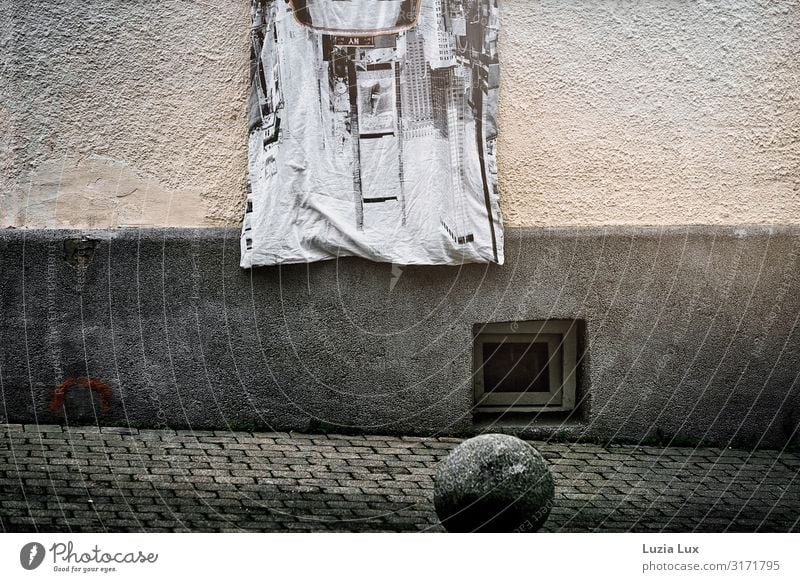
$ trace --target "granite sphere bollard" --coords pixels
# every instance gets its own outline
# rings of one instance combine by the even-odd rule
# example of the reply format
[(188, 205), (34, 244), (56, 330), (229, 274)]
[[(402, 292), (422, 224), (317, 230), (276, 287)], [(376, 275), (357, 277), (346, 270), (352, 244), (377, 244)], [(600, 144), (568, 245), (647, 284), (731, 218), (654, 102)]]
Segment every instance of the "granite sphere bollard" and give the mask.
[(436, 468), (434, 489), (434, 506), (442, 524), (449, 532), (535, 532), (546, 522), (553, 504), (555, 487), (552, 475), (544, 458), (533, 446), (516, 437), (500, 434), (488, 434), (469, 439), (458, 445)]

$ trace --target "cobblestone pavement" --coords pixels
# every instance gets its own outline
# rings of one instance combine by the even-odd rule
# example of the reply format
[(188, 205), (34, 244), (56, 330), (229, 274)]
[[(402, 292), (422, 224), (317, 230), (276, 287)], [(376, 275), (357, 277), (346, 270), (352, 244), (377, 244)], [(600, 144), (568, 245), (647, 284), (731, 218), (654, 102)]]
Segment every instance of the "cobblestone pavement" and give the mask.
[[(0, 527), (5, 531), (442, 531), (431, 504), (434, 466), (461, 439), (199, 431), (165, 431), (87, 427), (0, 425)], [(550, 462), (556, 483), (556, 501), (545, 531), (800, 531), (800, 454), (787, 452), (565, 444), (533, 443)]]

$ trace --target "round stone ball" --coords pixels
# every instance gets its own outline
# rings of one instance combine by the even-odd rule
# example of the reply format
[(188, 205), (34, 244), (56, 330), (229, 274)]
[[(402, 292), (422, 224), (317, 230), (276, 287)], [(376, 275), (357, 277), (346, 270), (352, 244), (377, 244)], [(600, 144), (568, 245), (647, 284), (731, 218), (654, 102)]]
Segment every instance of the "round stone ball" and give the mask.
[(500, 434), (487, 434), (468, 439), (454, 448), (452, 452), (439, 463), (435, 472), (434, 503), (437, 515), (448, 532), (535, 532), (546, 522), (553, 504), (555, 490), (552, 475), (544, 458), (533, 446), (516, 437)]

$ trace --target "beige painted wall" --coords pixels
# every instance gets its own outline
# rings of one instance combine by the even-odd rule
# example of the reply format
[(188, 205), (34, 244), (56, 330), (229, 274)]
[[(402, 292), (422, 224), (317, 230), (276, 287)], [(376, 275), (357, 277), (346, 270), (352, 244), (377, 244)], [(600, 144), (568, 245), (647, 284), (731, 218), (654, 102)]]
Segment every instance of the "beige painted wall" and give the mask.
[(13, 10), (12, 38), (2, 47), (11, 54), (9, 86), (4, 87), (0, 122), (10, 143), (4, 144), (3, 171), (10, 175), (2, 186), (0, 224), (52, 227), (127, 225), (205, 225), (237, 223), (244, 195), (247, 135), (245, 117), (249, 51), (249, 3), (245, 0), (217, 0), (206, 2), (179, 0), (63, 0), (31, 3), (12, 0)]
[[(691, 224), (800, 223), (800, 0), (500, 0), (503, 13), (500, 170), (502, 206), (508, 226), (558, 226), (612, 224)], [(6, 61), (0, 87), (0, 226), (57, 227), (96, 227), (138, 225), (236, 225), (240, 219), (246, 169), (245, 105), (248, 64), (248, 3), (243, 0), (217, 0), (213, 3), (149, 0), (122, 4), (115, 0), (71, 0), (31, 4), (20, 1), (0, 2), (0, 52)]]

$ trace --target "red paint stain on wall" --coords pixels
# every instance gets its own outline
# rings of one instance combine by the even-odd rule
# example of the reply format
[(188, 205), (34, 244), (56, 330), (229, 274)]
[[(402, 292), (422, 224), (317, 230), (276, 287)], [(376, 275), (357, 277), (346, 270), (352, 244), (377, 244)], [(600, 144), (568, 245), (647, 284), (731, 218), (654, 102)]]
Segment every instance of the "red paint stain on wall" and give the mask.
[(111, 403), (112, 391), (110, 387), (97, 378), (85, 377), (80, 377), (76, 379), (72, 377), (68, 377), (58, 386), (54, 390), (49, 406), (51, 411), (57, 412), (63, 408), (65, 397), (68, 390), (77, 386), (87, 389), (94, 390), (99, 393), (101, 402), (101, 410), (108, 411), (111, 409)]

